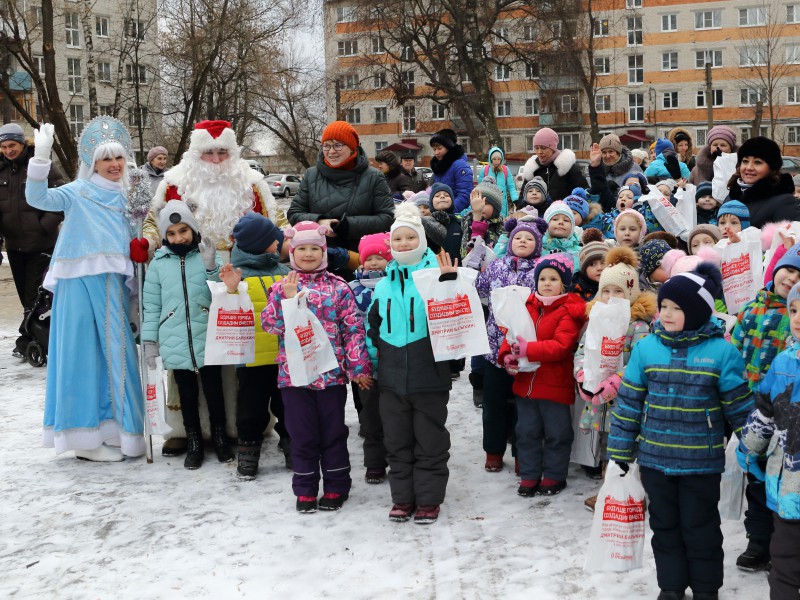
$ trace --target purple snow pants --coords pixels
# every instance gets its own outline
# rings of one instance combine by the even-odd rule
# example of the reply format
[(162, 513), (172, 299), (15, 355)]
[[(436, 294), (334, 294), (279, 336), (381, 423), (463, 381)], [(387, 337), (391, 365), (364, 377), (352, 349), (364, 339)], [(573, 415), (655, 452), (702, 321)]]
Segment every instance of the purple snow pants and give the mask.
[(295, 496), (317, 497), (319, 492), (320, 470), (321, 465), (324, 493), (349, 494), (351, 484), (349, 455), (347, 447), (348, 430), (344, 420), (347, 389), (345, 385), (336, 385), (323, 390), (289, 387), (281, 389), (284, 408), (286, 427), (291, 438), (291, 450), (294, 472), (292, 485)]

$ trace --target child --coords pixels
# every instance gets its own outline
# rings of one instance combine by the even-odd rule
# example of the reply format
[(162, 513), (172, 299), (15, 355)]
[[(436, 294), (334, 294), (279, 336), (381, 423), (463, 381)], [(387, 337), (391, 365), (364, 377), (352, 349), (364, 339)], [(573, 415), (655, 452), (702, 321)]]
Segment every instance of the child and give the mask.
[[(572, 372), (573, 357), (585, 317), (585, 304), (577, 295), (566, 292), (572, 280), (572, 267), (569, 255), (560, 253), (542, 257), (535, 268), (536, 291), (527, 299), (526, 308), (535, 322), (537, 341), (530, 341), (519, 338), (513, 346), (504, 340), (499, 351), (498, 360), (514, 378), (513, 388), (517, 410), (516, 436), (521, 479), (518, 494), (526, 497), (559, 494), (565, 487), (573, 436), (571, 406), (574, 402), (574, 378)], [(536, 372), (519, 372), (516, 367), (520, 356), (541, 364)]]
[[(355, 273), (355, 280), (349, 284), (354, 294), (358, 309), (365, 321), (376, 285), (386, 277), (386, 268), (392, 257), (390, 245), (390, 237), (387, 232), (362, 236), (358, 247), (362, 265)], [(377, 386), (367, 391), (359, 416), (360, 430), (364, 439), (363, 445), (365, 473), (365, 481), (369, 484), (380, 484), (385, 480), (387, 463), (386, 452), (383, 442), (383, 430), (379, 412), (379, 392)], [(354, 395), (359, 393), (354, 389)]]
[(646, 229), (645, 217), (637, 211), (632, 209), (624, 209), (614, 220), (614, 235), (618, 245), (630, 247), (637, 250), (647, 232)]
[(582, 197), (573, 193), (565, 198), (564, 201), (569, 206), (573, 213), (573, 220), (576, 226), (581, 226), (588, 217), (589, 211), (589, 205), (585, 198)]
[(660, 288), (658, 296), (660, 314), (650, 334), (636, 344), (627, 365), (612, 415), (611, 430), (608, 440), (608, 459), (616, 461), (623, 470), (635, 459), (640, 466), (641, 480), (647, 494), (658, 582), (662, 599), (683, 599), (686, 587), (691, 587), (694, 600), (716, 600), (723, 581), (723, 551), (718, 504), (720, 497), (720, 477), (725, 465), (725, 420), (738, 432), (752, 408), (752, 397), (742, 377), (743, 363), (741, 356), (723, 337), (724, 327), (712, 314), (715, 295), (721, 290), (721, 274), (716, 267), (703, 263), (695, 271), (673, 277)]
[[(789, 292), (800, 279), (800, 245), (796, 245), (787, 251), (783, 258), (777, 263), (770, 284), (760, 291), (755, 298), (741, 309), (731, 335), (731, 341), (743, 357), (745, 365), (745, 376), (751, 391), (756, 392), (762, 379), (768, 372), (775, 357), (784, 350), (789, 331), (789, 317), (786, 302)], [(769, 562), (769, 546), (773, 528), (771, 515), (766, 505), (766, 492), (763, 484), (749, 474), (746, 494), (748, 508), (745, 514), (744, 524), (748, 537), (748, 547), (737, 559), (737, 566), (743, 570), (756, 571), (765, 569)]]
[(505, 156), (503, 150), (496, 146), (489, 149), (488, 155), (489, 164), (479, 171), (478, 178), (478, 183), (482, 182), (486, 176), (491, 176), (495, 181), (501, 191), (502, 197), (502, 206), (499, 216), (505, 220), (510, 210), (518, 199), (518, 194), (513, 177), (505, 163)]
[(412, 202), (420, 209), (420, 212), (423, 217), (427, 216), (431, 216), (430, 203), (430, 198), (429, 194), (425, 191), (421, 191), (413, 195), (408, 200)]
[(523, 208), (527, 205), (536, 208), (540, 214), (543, 214), (549, 205), (548, 187), (545, 181), (539, 176), (535, 176), (528, 182), (523, 189), (523, 193), (518, 203), (519, 208)]
[[(790, 316), (790, 329), (794, 345), (777, 356), (772, 367), (759, 387), (755, 409), (749, 416), (742, 435), (742, 446), (749, 454), (739, 457), (744, 470), (766, 477), (767, 505), (773, 512), (774, 532), (770, 543), (771, 566), (769, 575), (770, 597), (774, 599), (797, 598), (800, 581), (797, 567), (798, 545), (798, 524), (800, 504), (798, 474), (800, 470), (800, 449), (797, 444), (800, 434), (800, 424), (795, 417), (800, 399), (800, 388), (796, 384), (800, 371), (800, 348), (795, 344), (800, 338), (800, 285), (795, 284), (787, 298)], [(777, 444), (768, 454), (765, 473), (757, 466), (759, 455), (766, 454), (773, 438), (777, 438)]]
[[(263, 436), (270, 420), (270, 412), (276, 417), (275, 430), (279, 436), (278, 446), (283, 454), (286, 468), (292, 469), (290, 436), (286, 428), (286, 421), (281, 393), (278, 387), (278, 365), (276, 361), (279, 343), (276, 336), (266, 333), (258, 320), (255, 326), (255, 361), (236, 370), (238, 382), (237, 403), (238, 459), (237, 472), (242, 479), (249, 480), (255, 479), (258, 469)], [(242, 278), (248, 283), (248, 294), (253, 304), (254, 314), (260, 314), (266, 305), (272, 285), (289, 273), (289, 268), (280, 262), (279, 255), (283, 240), (283, 233), (267, 218), (257, 213), (250, 212), (243, 216), (233, 228), (235, 243), (231, 251), (231, 264), (223, 267), (220, 277), (227, 285), (229, 293), (237, 293), (238, 283)]]
[(164, 244), (156, 252), (147, 272), (143, 290), (145, 321), (141, 332), (148, 368), (155, 368), (155, 359), (160, 353), (165, 368), (172, 370), (177, 384), (188, 447), (184, 468), (192, 470), (201, 467), (204, 457), (204, 444), (200, 425), (198, 375), (208, 404), (212, 441), (219, 462), (230, 462), (234, 458), (225, 432), (226, 423), (220, 366), (204, 366), (204, 355), (208, 313), (204, 308), (210, 306), (211, 296), (206, 280), (218, 281), (220, 267), (213, 244), (201, 244), (197, 222), (185, 202), (174, 200), (167, 203), (158, 215), (159, 230), (165, 234)]
[[(542, 240), (542, 255), (561, 253), (567, 253), (573, 258), (573, 271), (577, 271), (579, 267), (579, 254), (581, 246), (580, 240), (575, 231), (575, 223), (573, 213), (569, 205), (563, 201), (557, 201), (552, 203), (545, 213), (544, 218), (548, 225), (548, 229)], [(566, 196), (571, 199), (574, 196)]]
[(722, 234), (717, 226), (712, 224), (699, 224), (690, 231), (687, 239), (688, 255), (696, 255), (700, 247), (705, 246), (713, 247), (718, 243), (722, 236)]
[(697, 224), (706, 224), (717, 225), (717, 214), (720, 204), (713, 196), (712, 191), (712, 186), (711, 182), (706, 181), (698, 184), (696, 188), (695, 198), (696, 200)]
[(664, 197), (668, 199), (672, 202), (672, 197), (676, 187), (677, 187), (676, 180), (668, 178), (660, 181), (656, 184), (656, 188), (661, 192)]
[(460, 256), (462, 237), (463, 234), (461, 221), (454, 212), (453, 193), (448, 185), (441, 183), (434, 183), (430, 189), (432, 216), (445, 226), (446, 230), (446, 236), (442, 247), (451, 259), (451, 262)]
[(639, 283), (641, 290), (655, 292), (669, 277), (669, 269), (665, 268), (662, 264), (663, 259), (671, 249), (668, 243), (661, 239), (651, 239), (644, 242), (640, 249)]
[(718, 210), (717, 217), (717, 223), (722, 235), (725, 239), (729, 238), (730, 233), (738, 233), (750, 227), (750, 218), (749, 209), (741, 202), (734, 200), (729, 200), (722, 205)]
[[(507, 443), (509, 426), (513, 430), (516, 420), (516, 410), (511, 401), (514, 395), (512, 389), (513, 379), (497, 361), (498, 352), (505, 335), (496, 324), (491, 302), (491, 290), (512, 285), (519, 285), (535, 289), (534, 268), (542, 250), (542, 236), (548, 227), (543, 219), (537, 218), (532, 221), (521, 221), (511, 218), (504, 224), (509, 233), (510, 242), (507, 255), (490, 263), (486, 269), (478, 275), (475, 283), (479, 296), (489, 301), (488, 308), (487, 332), (489, 337), (490, 353), (485, 356), (486, 362), (483, 373), (483, 446), (486, 453), (485, 471), (498, 472), (502, 470), (503, 457)], [(516, 448), (512, 437), (512, 455), (516, 456)]]
[(570, 291), (578, 295), (586, 302), (592, 300), (598, 292), (598, 287), (602, 271), (605, 267), (605, 258), (610, 248), (605, 242), (602, 233), (597, 229), (590, 228), (584, 231), (582, 238), (583, 246), (579, 254), (580, 269), (573, 277)]
[(477, 237), (482, 238), (488, 247), (492, 247), (503, 232), (503, 221), (499, 216), (501, 208), (502, 195), (499, 189), (491, 177), (485, 177), (483, 181), (474, 188), (470, 195), (470, 203), (471, 211), (462, 218), (462, 226), (461, 259), (465, 257), (471, 248), (470, 243)]
[(376, 285), (368, 315), (368, 350), (377, 370), (377, 381), (380, 391), (380, 413), (384, 428), (384, 439), (390, 471), (390, 487), (394, 505), (388, 514), (391, 521), (402, 522), (409, 520), (416, 510), (414, 521), (420, 525), (436, 522), (444, 498), (449, 474), (448, 465), (450, 438), (446, 428), (447, 406), (451, 384), (450, 370), (447, 362), (435, 362), (429, 337), (424, 303), (415, 286), (412, 273), (418, 270), (437, 267), (437, 259), (427, 247), (419, 213), (414, 205), (401, 204), (396, 210), (391, 232), (392, 261), (387, 265), (387, 276)]
[[(618, 247), (610, 250), (606, 256), (606, 267), (601, 274), (598, 296), (586, 306), (587, 319), (596, 301), (608, 303), (611, 298), (623, 298), (630, 303), (630, 323), (626, 332), (623, 349), (623, 370), (607, 378), (596, 392), (589, 393), (579, 386), (584, 379), (584, 359), (585, 331), (574, 358), (574, 371), (581, 400), (580, 436), (592, 436), (592, 447), (595, 460), (592, 465), (583, 465), (588, 474), (598, 474), (604, 455), (610, 423), (607, 417), (609, 407), (613, 407), (621, 381), (621, 377), (635, 344), (649, 333), (650, 324), (657, 311), (656, 297), (652, 292), (640, 291), (638, 281), (638, 271), (639, 261), (632, 249), (624, 247)], [(597, 495), (586, 499), (585, 504), (590, 510), (594, 510)]]
[[(302, 221), (283, 232), (290, 245), (290, 261), (294, 270), (271, 287), (268, 303), (261, 314), (262, 327), (269, 333), (279, 336), (278, 362), (279, 366), (278, 384), (282, 392), (287, 429), (292, 439), (291, 450), (294, 472), (292, 486), (297, 499), (296, 510), (302, 513), (313, 513), (318, 509), (332, 511), (339, 510), (348, 498), (351, 485), (349, 456), (347, 448), (348, 430), (344, 418), (348, 378), (365, 390), (372, 386), (371, 367), (364, 344), (364, 328), (352, 292), (343, 280), (327, 271), (327, 256), (326, 227), (310, 221)], [(281, 300), (295, 298), (299, 292), (306, 296), (309, 310), (319, 319), (335, 352), (339, 367), (322, 374), (307, 387), (292, 387), (285, 348), (285, 327)], [(321, 465), (324, 496), (317, 502)]]

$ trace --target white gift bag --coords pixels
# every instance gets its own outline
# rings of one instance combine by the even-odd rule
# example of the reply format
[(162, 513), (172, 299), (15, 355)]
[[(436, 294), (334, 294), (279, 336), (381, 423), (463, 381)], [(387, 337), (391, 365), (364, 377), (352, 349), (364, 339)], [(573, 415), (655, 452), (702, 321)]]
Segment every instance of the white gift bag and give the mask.
[[(795, 221), (790, 223), (788, 228), (784, 227), (777, 228), (776, 227), (771, 240), (770, 247), (764, 255), (763, 262), (763, 269), (766, 270), (774, 256), (778, 247), (783, 245), (783, 239), (780, 234), (780, 232), (792, 237), (796, 240), (800, 240), (800, 222)], [(762, 274), (762, 281), (765, 273)]]
[(656, 186), (652, 186), (650, 193), (640, 198), (638, 202), (647, 202), (651, 209), (653, 215), (667, 232), (686, 241), (690, 228), (686, 220), (676, 207), (672, 205), (669, 199), (663, 196)]
[(287, 360), (287, 368), (292, 386), (299, 387), (310, 385), (321, 375), (339, 367), (334, 349), (326, 332), (320, 321), (308, 307), (306, 294), (302, 293), (293, 298), (281, 300), (281, 305), (285, 327), (284, 343)]
[(225, 283), (208, 281), (212, 296), (206, 337), (204, 365), (235, 365), (251, 363), (255, 360), (255, 325), (252, 301), (248, 294), (248, 284), (243, 281), (239, 283), (238, 294), (229, 294)]
[(743, 305), (755, 298), (761, 288), (762, 274), (762, 258), (760, 241), (755, 240), (744, 240), (739, 242), (725, 245), (721, 252), (721, 270), (724, 296), (728, 314), (735, 315)]
[(723, 201), (729, 196), (728, 182), (735, 171), (738, 158), (736, 153), (723, 153), (713, 161), (713, 167), (714, 175), (712, 181), (712, 194), (714, 198)]
[(486, 354), (490, 352), (487, 333), (480, 299), (474, 285), (478, 272), (468, 268), (459, 268), (456, 280), (439, 281), (440, 272), (438, 268), (416, 270), (412, 275), (414, 283), (424, 302), (430, 339), (434, 357), (437, 362)]
[[(514, 285), (493, 289), (490, 294), (492, 310), (497, 326), (504, 334), (509, 344), (516, 344), (518, 335), (529, 342), (537, 340), (535, 327), (532, 319), (525, 306), (527, 300), (531, 294), (531, 289), (527, 287)], [(525, 357), (519, 359), (519, 371), (530, 372), (535, 371), (541, 363), (532, 363)]]
[(146, 433), (150, 435), (166, 435), (172, 432), (172, 429), (166, 422), (165, 378), (165, 374), (162, 359), (157, 356), (155, 369), (147, 369), (147, 381), (145, 403), (146, 420), (145, 418)]
[(696, 194), (696, 186), (692, 184), (687, 183), (684, 188), (678, 187), (675, 192), (676, 204), (676, 208), (683, 217), (690, 230), (694, 228), (697, 224), (697, 208), (695, 196)]
[(623, 365), (625, 340), (630, 321), (630, 302), (623, 298), (610, 298), (608, 305), (598, 301), (592, 307), (589, 317), (584, 346), (584, 380), (582, 387), (589, 392), (593, 393), (597, 391), (604, 380), (622, 369)]
[(638, 465), (634, 463), (629, 465), (629, 470), (626, 475), (615, 462), (609, 462), (606, 472), (605, 480), (598, 493), (588, 547), (588, 553), (584, 569), (588, 571), (627, 571), (641, 567), (645, 540), (645, 492), (640, 480)]
[(746, 476), (739, 465), (736, 456), (736, 450), (739, 444), (738, 436), (732, 435), (727, 445), (725, 455), (725, 469), (721, 477), (719, 511), (722, 519), (731, 520), (739, 520), (742, 514), (743, 500), (745, 494)]

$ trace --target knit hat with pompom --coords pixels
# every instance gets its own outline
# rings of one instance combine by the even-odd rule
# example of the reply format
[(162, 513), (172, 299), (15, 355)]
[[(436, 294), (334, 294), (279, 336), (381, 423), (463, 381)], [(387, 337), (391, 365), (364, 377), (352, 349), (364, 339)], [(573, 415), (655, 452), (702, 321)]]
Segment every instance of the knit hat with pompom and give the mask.
[[(542, 237), (547, 230), (547, 222), (538, 217), (531, 220), (518, 220), (514, 218), (510, 218), (504, 223), (504, 227), (508, 233), (508, 253), (519, 258), (536, 259), (540, 257), (542, 249), (541, 244)], [(535, 239), (536, 246), (532, 254), (528, 256), (519, 256), (513, 253), (512, 248), (512, 242), (515, 235), (521, 231), (526, 231), (532, 234)]]
[(581, 272), (586, 273), (586, 269), (596, 260), (604, 260), (610, 248), (606, 242), (602, 233), (599, 229), (593, 228), (588, 228), (583, 232), (582, 239), (583, 246), (580, 251), (579, 258)]
[(626, 299), (634, 303), (640, 294), (638, 279), (638, 259), (634, 251), (627, 247), (619, 246), (609, 250), (605, 259), (606, 265), (601, 274), (598, 287), (598, 296), (602, 293), (604, 288), (610, 286), (616, 286), (624, 291)]
[(684, 331), (696, 331), (709, 321), (713, 313), (715, 305), (715, 298), (719, 297), (722, 289), (722, 278), (719, 268), (711, 263), (703, 262), (692, 271), (679, 274), (671, 278), (660, 287), (658, 294), (659, 309), (663, 300), (668, 299), (673, 301), (682, 309), (685, 318)]

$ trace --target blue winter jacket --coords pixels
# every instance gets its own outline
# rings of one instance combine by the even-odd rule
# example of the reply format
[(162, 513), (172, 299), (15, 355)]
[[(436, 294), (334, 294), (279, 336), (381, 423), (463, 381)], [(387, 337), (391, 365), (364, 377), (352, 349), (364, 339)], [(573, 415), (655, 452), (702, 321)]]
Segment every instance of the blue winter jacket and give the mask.
[(470, 206), (469, 196), (474, 187), (472, 170), (466, 159), (463, 148), (459, 145), (455, 145), (440, 159), (433, 158), (430, 163), (433, 173), (433, 183), (444, 183), (452, 189), (454, 196), (455, 214)]
[(753, 407), (753, 398), (743, 377), (744, 363), (738, 351), (723, 338), (724, 328), (717, 319), (712, 319), (696, 331), (667, 332), (658, 320), (654, 325), (654, 332), (637, 343), (628, 362), (613, 414), (608, 444), (608, 459), (623, 462), (637, 461), (640, 465), (674, 475), (722, 473), (725, 463), (724, 421), (728, 421), (735, 432), (740, 431)]
[[(478, 184), (487, 176), (493, 177), (503, 194), (503, 199), (500, 217), (505, 219), (509, 211), (509, 207), (511, 203), (516, 203), (518, 199), (518, 193), (513, 175), (505, 163), (505, 156), (501, 148), (496, 146), (491, 148), (488, 153), (488, 160), (489, 164), (480, 169), (478, 175)], [(500, 153), (502, 158), (499, 172), (495, 172), (491, 162), (492, 155), (496, 152)]]
[[(647, 178), (656, 177), (660, 179), (668, 179), (672, 177), (667, 169), (665, 159), (663, 154), (659, 154), (647, 167), (644, 174)], [(690, 175), (690, 171), (684, 162), (679, 161), (681, 176), (688, 180)]]
[(220, 259), (216, 255), (216, 265), (213, 271), (206, 271), (202, 257), (197, 249), (191, 250), (183, 259), (165, 245), (157, 250), (147, 270), (143, 288), (144, 320), (141, 339), (145, 341), (159, 342), (162, 361), (166, 369), (194, 369), (203, 367), (206, 334), (211, 296), (207, 281), (219, 281)]
[(800, 374), (800, 346), (794, 346), (778, 355), (773, 362), (769, 371), (759, 387), (756, 402), (756, 410), (752, 412), (743, 431), (742, 442), (752, 454), (767, 454), (766, 487), (768, 506), (782, 518), (796, 520), (800, 519), (800, 418), (800, 386), (795, 384)]

